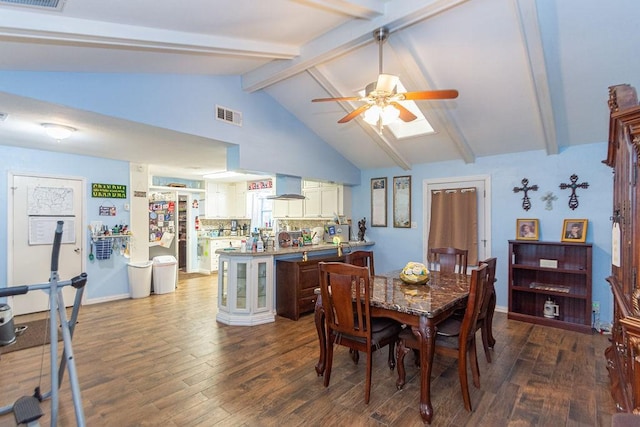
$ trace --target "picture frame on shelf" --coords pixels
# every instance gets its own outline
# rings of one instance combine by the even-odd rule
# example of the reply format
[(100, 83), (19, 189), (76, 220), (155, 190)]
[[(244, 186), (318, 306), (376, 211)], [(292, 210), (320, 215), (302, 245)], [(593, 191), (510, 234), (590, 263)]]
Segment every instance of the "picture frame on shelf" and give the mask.
[(516, 240), (526, 240), (535, 241), (539, 240), (539, 219), (516, 219)]
[(371, 227), (387, 227), (387, 177), (371, 178)]
[(398, 176), (393, 178), (393, 228), (411, 228), (411, 176)]
[(563, 223), (561, 241), (566, 242), (583, 243), (586, 241), (586, 237), (588, 224), (588, 219), (564, 219)]

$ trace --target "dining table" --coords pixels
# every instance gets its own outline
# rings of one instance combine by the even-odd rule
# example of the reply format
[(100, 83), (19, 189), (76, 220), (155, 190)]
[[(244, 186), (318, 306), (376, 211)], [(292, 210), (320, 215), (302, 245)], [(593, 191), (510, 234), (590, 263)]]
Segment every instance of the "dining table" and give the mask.
[[(431, 271), (426, 284), (407, 284), (400, 279), (400, 269), (373, 276), (371, 281), (370, 304), (371, 317), (382, 317), (391, 318), (411, 328), (419, 343), (420, 371), (420, 399), (419, 406), (420, 414), (424, 422), (431, 423), (433, 412), (430, 390), (430, 380), (435, 349), (437, 325), (449, 317), (459, 308), (464, 306), (469, 293), (470, 276), (457, 273), (442, 273), (438, 271)], [(321, 299), (318, 295), (315, 308), (315, 322), (319, 339), (320, 355), (315, 368), (318, 376), (324, 375), (327, 347), (325, 318)]]

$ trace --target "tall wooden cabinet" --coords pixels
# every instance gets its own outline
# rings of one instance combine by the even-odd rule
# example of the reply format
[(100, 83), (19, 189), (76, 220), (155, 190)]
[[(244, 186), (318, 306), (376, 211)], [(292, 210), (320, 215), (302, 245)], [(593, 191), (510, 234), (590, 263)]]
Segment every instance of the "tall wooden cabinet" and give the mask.
[(539, 324), (583, 332), (591, 332), (592, 266), (592, 245), (583, 243), (567, 243), (511, 240), (509, 244), (509, 318)]
[(612, 290), (614, 304), (611, 346), (605, 351), (610, 378), (612, 395), (619, 411), (624, 412), (640, 412), (640, 287), (638, 283), (638, 272), (640, 265), (640, 222), (635, 219), (640, 213), (638, 209), (638, 157), (640, 153), (640, 110), (635, 89), (627, 84), (609, 87), (609, 102), (610, 112), (608, 153), (605, 163), (613, 168), (613, 204), (611, 218), (614, 229), (619, 229), (620, 239), (612, 238), (612, 273), (607, 279)]

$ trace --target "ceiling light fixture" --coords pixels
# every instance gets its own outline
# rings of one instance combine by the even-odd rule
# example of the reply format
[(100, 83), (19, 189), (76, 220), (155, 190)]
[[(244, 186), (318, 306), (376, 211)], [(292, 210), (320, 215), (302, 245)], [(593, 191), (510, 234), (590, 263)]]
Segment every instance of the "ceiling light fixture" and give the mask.
[(69, 137), (69, 136), (78, 129), (68, 126), (51, 123), (42, 123), (42, 127), (44, 128), (46, 133), (51, 137), (59, 141), (63, 140)]

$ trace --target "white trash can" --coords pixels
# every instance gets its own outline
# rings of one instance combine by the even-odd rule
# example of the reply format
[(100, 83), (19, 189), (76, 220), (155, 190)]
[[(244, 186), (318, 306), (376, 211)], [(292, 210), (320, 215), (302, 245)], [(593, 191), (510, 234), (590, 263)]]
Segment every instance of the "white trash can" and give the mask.
[(177, 279), (177, 261), (174, 256), (166, 255), (164, 256), (157, 256), (153, 258), (153, 288), (155, 294), (161, 294), (173, 292), (175, 291)]
[(151, 291), (152, 269), (153, 261), (144, 261), (142, 262), (132, 262), (128, 263), (128, 273), (130, 297), (133, 298), (141, 298), (148, 297)]

